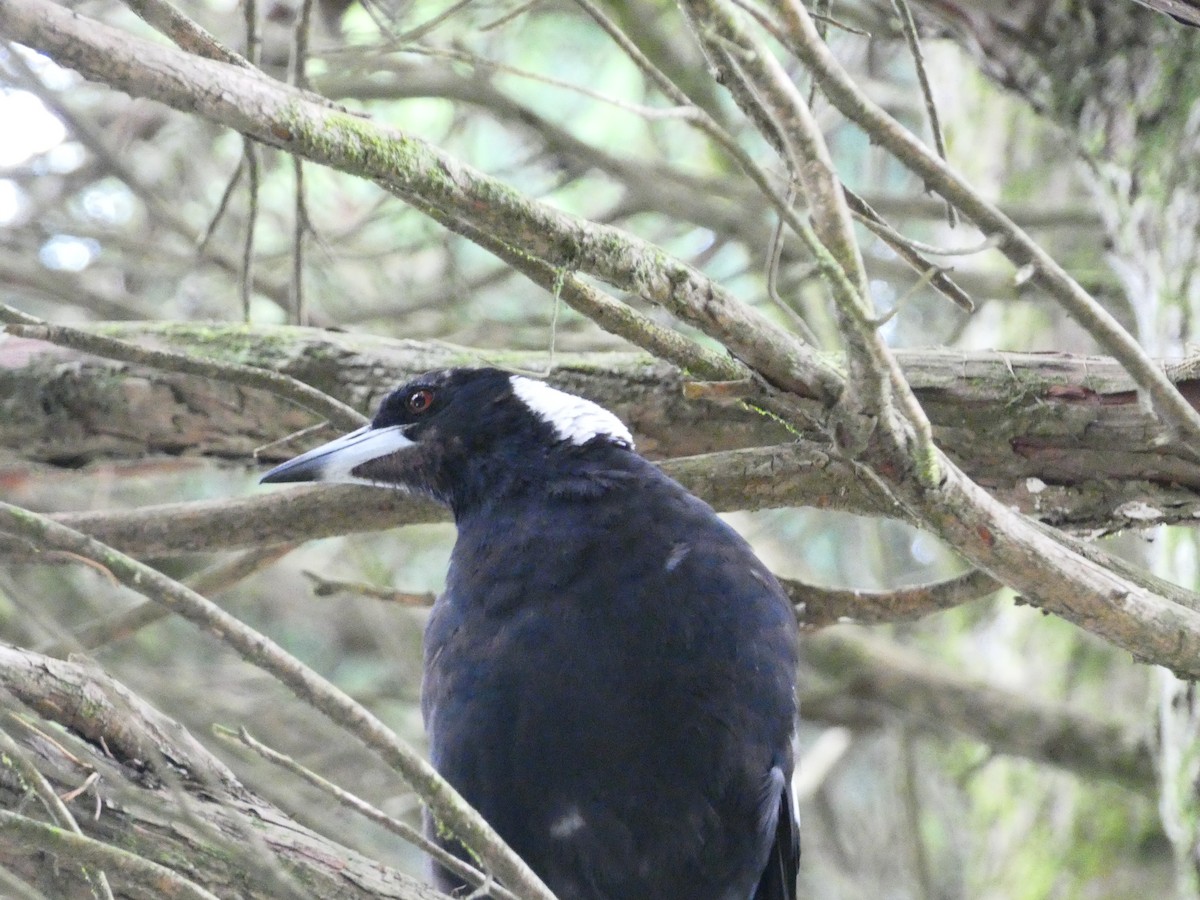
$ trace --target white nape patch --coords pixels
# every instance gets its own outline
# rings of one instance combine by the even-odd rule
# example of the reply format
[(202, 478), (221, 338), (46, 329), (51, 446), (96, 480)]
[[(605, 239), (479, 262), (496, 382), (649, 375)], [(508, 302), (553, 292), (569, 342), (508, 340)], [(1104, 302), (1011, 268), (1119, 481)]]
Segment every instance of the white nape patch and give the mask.
[(533, 413), (552, 426), (560, 439), (580, 446), (596, 436), (603, 436), (630, 448), (634, 447), (632, 436), (626, 427), (615, 415), (596, 404), (580, 397), (565, 393), (537, 380), (515, 375), (509, 377), (513, 392)]
[(550, 834), (553, 839), (567, 839), (585, 827), (586, 823), (578, 808), (572, 807), (567, 813), (553, 822), (550, 827)]

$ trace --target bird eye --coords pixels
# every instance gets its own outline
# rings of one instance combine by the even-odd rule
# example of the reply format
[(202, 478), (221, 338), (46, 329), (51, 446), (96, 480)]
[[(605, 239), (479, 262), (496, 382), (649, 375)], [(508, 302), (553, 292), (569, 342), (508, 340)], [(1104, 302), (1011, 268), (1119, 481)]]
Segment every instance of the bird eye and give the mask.
[(426, 389), (419, 389), (412, 392), (407, 399), (406, 405), (409, 412), (415, 414), (421, 414), (427, 411), (433, 403), (433, 391)]

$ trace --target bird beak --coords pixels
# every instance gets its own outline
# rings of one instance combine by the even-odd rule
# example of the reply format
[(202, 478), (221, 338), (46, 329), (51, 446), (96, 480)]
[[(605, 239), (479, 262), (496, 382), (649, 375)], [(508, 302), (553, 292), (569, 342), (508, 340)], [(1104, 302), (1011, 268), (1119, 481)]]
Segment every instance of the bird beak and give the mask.
[(260, 478), (260, 483), (279, 483), (325, 481), (375, 484), (369, 479), (357, 477), (352, 472), (361, 465), (415, 445), (404, 433), (404, 426), (391, 426), (376, 428), (369, 425), (320, 446), (274, 468)]

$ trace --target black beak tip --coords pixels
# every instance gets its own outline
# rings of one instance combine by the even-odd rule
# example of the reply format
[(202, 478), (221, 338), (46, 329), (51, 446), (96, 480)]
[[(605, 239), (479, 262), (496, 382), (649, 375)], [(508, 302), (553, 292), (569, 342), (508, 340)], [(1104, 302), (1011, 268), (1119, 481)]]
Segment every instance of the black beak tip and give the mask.
[(287, 462), (270, 470), (261, 476), (259, 480), (260, 484), (301, 483), (314, 481), (316, 473), (306, 466), (293, 466)]

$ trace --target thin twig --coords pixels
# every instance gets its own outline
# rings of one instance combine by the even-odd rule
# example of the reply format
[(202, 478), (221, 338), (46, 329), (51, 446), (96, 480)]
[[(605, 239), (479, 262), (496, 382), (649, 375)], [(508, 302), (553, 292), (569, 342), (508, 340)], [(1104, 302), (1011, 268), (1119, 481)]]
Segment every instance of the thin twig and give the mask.
[(982, 570), (971, 570), (947, 580), (884, 591), (817, 587), (794, 579), (779, 579), (796, 608), (798, 621), (806, 629), (816, 629), (843, 622), (855, 622), (859, 624), (875, 624), (909, 621), (986, 597), (1000, 589), (1002, 584)]
[[(930, 248), (912, 241), (894, 229), (858, 194), (847, 188), (844, 193), (852, 214), (916, 271), (926, 271), (932, 267), (931, 263), (920, 254), (922, 250), (935, 250), (940, 248)], [(938, 292), (967, 312), (974, 311), (974, 303), (968, 294), (943, 271), (939, 270), (934, 276), (931, 283)], [(984, 239), (991, 246), (996, 246), (993, 239)]]
[[(292, 262), (289, 297), (294, 324), (301, 326), (308, 325), (303, 282), (304, 266), (304, 237), (312, 227), (308, 213), (303, 159), (293, 154), (292, 159), (294, 183)], [(308, 81), (306, 73), (311, 17), (314, 0), (303, 0), (295, 25), (289, 62), (289, 82), (301, 90), (307, 89)]]
[[(310, 704), (376, 752), (416, 790), (430, 807), (434, 815), (493, 870), (510, 889), (532, 900), (553, 900), (553, 895), (535, 874), (504, 843), (502, 839), (420, 755), (400, 739), (367, 709), (270, 640), (195, 592), (151, 568), (83, 534), (60, 525), (43, 516), (0, 501), (0, 530), (27, 538), (44, 547), (66, 549), (105, 563), (125, 586), (167, 606), (238, 652), (247, 662), (275, 676), (301, 700)], [(0, 812), (0, 834), (9, 822)]]
[[(0, 728), (0, 748), (4, 751), (3, 760), (18, 770), (23, 779), (43, 804), (57, 826), (76, 835), (83, 835), (82, 830), (63, 800), (29, 758), (25, 752), (7, 732)], [(101, 868), (96, 874), (96, 883), (104, 900), (115, 900), (105, 872)], [(90, 882), (90, 873), (85, 865), (84, 872)]]
[[(243, 246), (241, 275), (239, 283), (243, 322), (251, 322), (251, 305), (254, 265), (254, 249), (259, 199), (259, 161), (256, 144), (248, 135), (243, 135), (243, 153), (248, 183), (246, 231)], [(261, 48), (258, 19), (257, 0), (241, 0), (243, 10), (248, 63), (253, 67), (257, 65)]]
[(431, 592), (418, 593), (398, 591), (359, 582), (350, 582), (327, 579), (311, 571), (302, 571), (303, 575), (313, 582), (313, 592), (315, 596), (324, 597), (342, 594), (349, 594), (367, 597), (404, 606), (425, 607), (431, 606), (437, 596)]
[(499, 28), (527, 12), (531, 11), (544, 2), (544, 0), (527, 0), (527, 2), (520, 4), (514, 9), (495, 19), (482, 25), (477, 29), (481, 32), (487, 32)]
[(881, 328), (895, 318), (912, 298), (929, 285), (940, 270), (938, 266), (930, 266), (906, 292), (898, 298), (888, 310), (871, 321), (871, 325), (875, 328)]
[(329, 428), (331, 424), (325, 420), (298, 430), (262, 445), (256, 446), (251, 452), (251, 457), (256, 460), (261, 458), (266, 451), (286, 446), (296, 442), (301, 441)]
[[(948, 162), (947, 152), (936, 103), (933, 94), (915, 21), (907, 0), (892, 0), (893, 7), (900, 19), (902, 30), (912, 58), (921, 90), (936, 151), (938, 155), (944, 162)], [(958, 226), (958, 218), (956, 208), (947, 201), (946, 206), (947, 221), (951, 228)]]
[[(131, 636), (141, 629), (170, 616), (170, 610), (159, 603), (149, 600), (123, 612), (102, 619), (82, 628), (68, 640), (56, 642), (42, 651), (48, 655), (61, 657), (80, 650), (90, 651)], [(245, 579), (272, 565), (293, 549), (293, 544), (282, 544), (244, 551), (232, 559), (215, 564), (187, 580), (185, 584), (197, 593), (208, 596), (221, 594)]]
[(246, 169), (246, 157), (244, 153), (239, 156), (236, 168), (228, 180), (216, 207), (203, 234), (197, 243), (197, 253), (202, 256), (207, 252), (208, 245), (213, 237), (218, 226), (228, 209), (232, 197)]
[(122, 0), (126, 5), (149, 25), (163, 33), (182, 49), (201, 56), (241, 67), (251, 68), (251, 64), (247, 59), (226, 47), (205, 29), (166, 0)]
[(251, 309), (252, 287), (254, 276), (254, 256), (255, 234), (258, 212), (259, 190), (259, 163), (256, 143), (249, 137), (243, 137), (243, 158), (248, 181), (247, 192), (247, 217), (243, 245), (242, 266), (239, 284), (243, 321), (247, 323), (251, 322)]
[[(217, 725), (212, 729), (215, 736), (230, 743), (248, 748), (269, 762), (299, 777), (312, 786), (334, 798), (338, 803), (358, 813), (368, 820), (399, 836), (429, 855), (445, 868), (474, 886), (486, 884), (490, 876), (459, 859), (413, 827), (388, 815), (356, 795), (344, 789), (287, 756), (255, 739), (244, 727), (236, 731)], [(520, 900), (513, 893), (498, 885), (492, 884), (490, 895), (498, 900)]]
[[(785, 315), (799, 335), (812, 346), (820, 346), (818, 338), (801, 314), (781, 297), (778, 290), (778, 276), (784, 241), (784, 222), (782, 218), (777, 218), (772, 234), (766, 265), (766, 289), (768, 296)], [(789, 190), (788, 202), (794, 201), (794, 191)]]
[(389, 42), (393, 46), (407, 44), (419, 40), (456, 15), (468, 8), (476, 0), (455, 0), (449, 7), (407, 31), (393, 37)]
[(788, 35), (787, 45), (814, 74), (826, 95), (841, 112), (864, 129), (943, 198), (952, 203), (986, 234), (998, 238), (1000, 250), (1019, 268), (1030, 267), (1036, 280), (1106, 351), (1119, 361), (1149, 398), (1179, 442), (1179, 451), (1195, 455), (1195, 448), (1200, 446), (1200, 414), (1180, 393), (1117, 320), (1089, 295), (1053, 258), (1024, 231), (859, 89), (818, 35), (809, 13), (799, 0), (781, 0), (778, 5)]
[(417, 45), (404, 47), (401, 52), (453, 60), (466, 63), (486, 71), (495, 71), (520, 77), (579, 94), (652, 121), (665, 120), (690, 120), (696, 116), (696, 108), (690, 103), (673, 107), (652, 107), (622, 100), (584, 86), (518, 67), (505, 64), (462, 50)]
[(915, 240), (900, 233), (887, 223), (870, 216), (854, 211), (854, 218), (891, 246), (893, 241), (898, 244), (902, 243), (916, 252), (936, 256), (953, 257), (975, 255), (1000, 246), (996, 237), (987, 237), (974, 244), (957, 247), (944, 247)]

